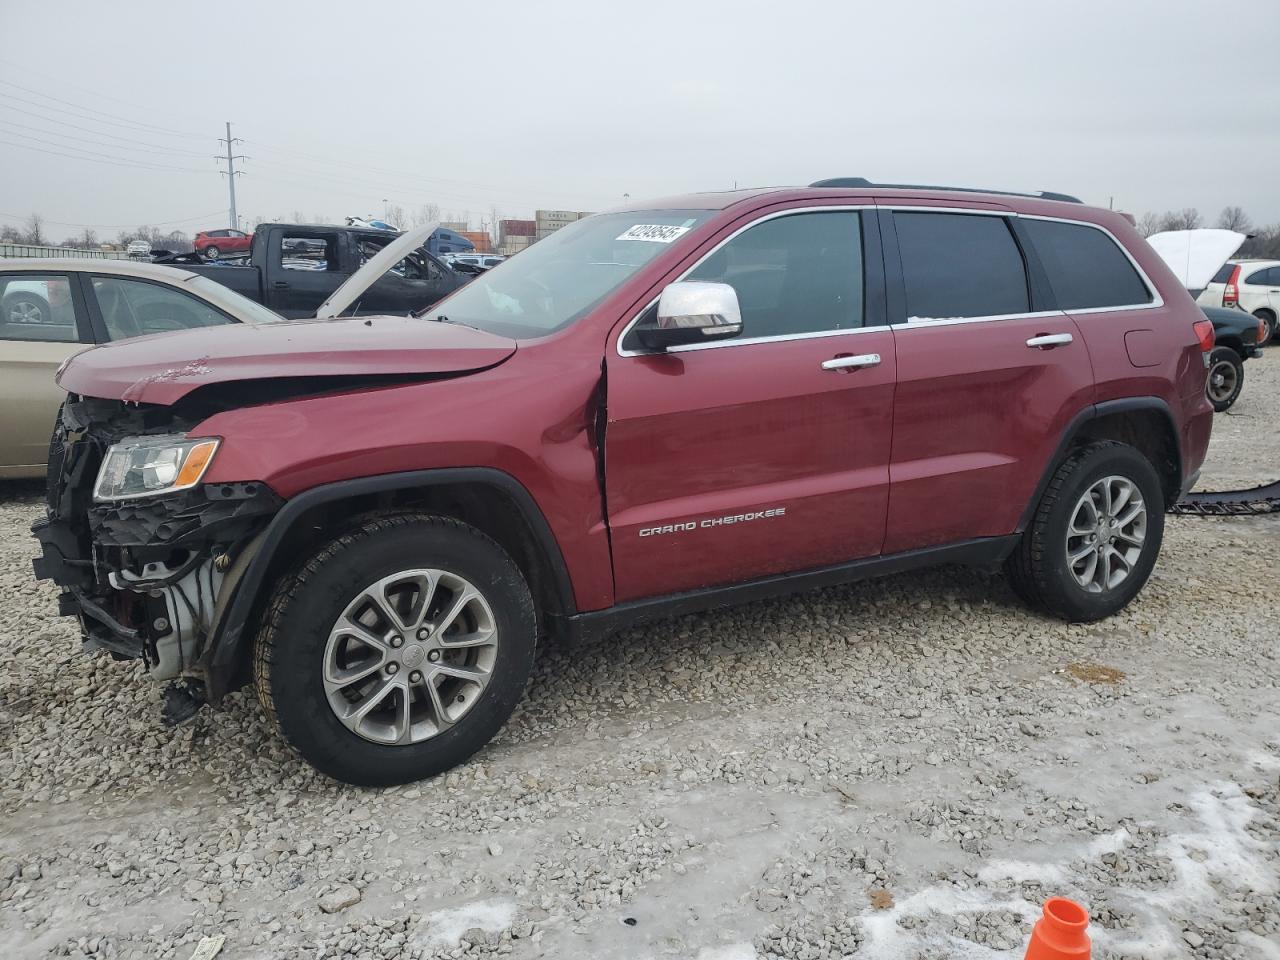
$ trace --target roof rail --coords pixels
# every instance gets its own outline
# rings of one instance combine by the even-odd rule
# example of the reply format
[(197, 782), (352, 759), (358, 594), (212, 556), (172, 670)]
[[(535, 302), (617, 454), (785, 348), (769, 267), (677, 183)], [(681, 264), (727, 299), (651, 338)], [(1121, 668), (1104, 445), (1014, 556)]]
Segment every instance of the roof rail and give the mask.
[(839, 177), (814, 182), (808, 186), (818, 188), (830, 187), (837, 188), (872, 188), (877, 187), (891, 189), (920, 189), (1013, 196), (1019, 196), (1074, 203), (1083, 203), (1080, 199), (1074, 196), (1062, 193), (1047, 191), (1032, 193), (964, 187), (935, 186), (914, 184), (901, 184), (875, 183), (863, 177)]

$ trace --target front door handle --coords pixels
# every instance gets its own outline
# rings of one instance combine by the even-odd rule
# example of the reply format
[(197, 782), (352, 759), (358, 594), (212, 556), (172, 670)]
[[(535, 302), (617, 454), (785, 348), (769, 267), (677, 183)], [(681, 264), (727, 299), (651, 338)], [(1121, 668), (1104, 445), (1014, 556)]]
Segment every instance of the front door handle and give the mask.
[(286, 289), (290, 286), (289, 282), (277, 280), (272, 283), (272, 287), (275, 289)]
[(1073, 341), (1073, 336), (1069, 333), (1058, 333), (1056, 334), (1044, 334), (1036, 336), (1026, 340), (1026, 346), (1030, 348), (1039, 348), (1043, 349), (1061, 345), (1071, 344)]
[(852, 355), (840, 356), (821, 362), (821, 368), (828, 371), (876, 366), (881, 363), (881, 356), (877, 354), (866, 354), (862, 355)]

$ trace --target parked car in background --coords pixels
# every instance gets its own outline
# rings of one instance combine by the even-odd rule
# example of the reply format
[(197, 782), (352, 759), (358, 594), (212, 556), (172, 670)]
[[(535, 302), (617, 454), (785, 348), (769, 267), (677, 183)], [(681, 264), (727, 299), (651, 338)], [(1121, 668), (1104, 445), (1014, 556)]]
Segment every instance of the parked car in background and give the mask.
[(0, 302), (4, 305), (0, 330), (0, 478), (44, 475), (48, 446), (46, 435), (64, 395), (54, 382), (54, 373), (68, 358), (88, 347), (148, 334), (234, 323), (258, 323), (279, 319), (275, 314), (218, 284), (188, 272), (125, 260), (45, 259), (0, 260)]
[(504, 261), (507, 257), (497, 254), (469, 253), (445, 254), (442, 258), (452, 266), (459, 264), (464, 264), (477, 267), (482, 271), (490, 269)]
[(143, 240), (132, 240), (126, 246), (126, 252), (130, 258), (141, 259), (145, 259), (151, 256), (152, 248), (150, 242)]
[(320, 305), (377, 252), (407, 235), (417, 238), (400, 263), (370, 286), (361, 301), (351, 306), (363, 313), (403, 314), (426, 308), (471, 279), (470, 275), (454, 270), (422, 247), (437, 225), (427, 224), (403, 234), (367, 227), (278, 224), (260, 224), (254, 232), (248, 257), (240, 264), (202, 264), (189, 257), (173, 257), (173, 263), (224, 285), (286, 317), (295, 318), (314, 316)]
[(197, 254), (206, 260), (215, 260), (229, 254), (245, 254), (251, 249), (253, 235), (234, 229), (217, 229), (198, 232), (193, 242), (193, 246)]
[[(86, 348), (146, 335), (236, 324), (260, 325), (284, 320), (279, 314), (194, 271), (122, 260), (46, 259), (0, 260), (0, 301), (5, 307), (0, 324), (0, 477), (40, 476), (45, 473), (48, 450), (47, 434), (64, 394), (54, 383), (55, 371), (68, 359)], [(317, 312), (326, 317), (336, 317), (387, 271), (395, 269), (413, 240), (401, 237), (396, 244), (384, 247), (330, 296)], [(161, 377), (173, 377), (202, 367), (195, 347), (179, 347), (184, 357)], [(254, 365), (252, 359), (238, 359), (239, 369)]]
[(1213, 327), (1163, 262), (1121, 215), (1059, 198), (883, 185), (852, 178), (793, 188), (692, 195), (613, 211), (572, 223), (459, 290), (424, 316), (198, 331), (85, 352), (59, 375), (68, 397), (53, 443), (48, 516), (32, 528), (43, 549), (34, 571), (61, 586), (60, 612), (78, 617), (87, 646), (142, 660), (186, 710), (252, 682), (270, 723), (317, 769), (351, 783), (388, 785), (437, 774), (467, 759), (500, 729), (523, 695), (540, 635), (583, 639), (646, 620), (939, 563), (1004, 564), (1014, 589), (1030, 603), (1068, 621), (1093, 621), (1123, 609), (1146, 584), (1161, 549), (1165, 508), (1196, 482), (1214, 422), (1203, 384)]
[[(1230, 408), (1239, 397), (1244, 385), (1244, 361), (1262, 354), (1259, 347), (1268, 337), (1265, 320), (1242, 309), (1238, 303), (1230, 307), (1213, 306), (1198, 300), (1201, 310), (1212, 323), (1215, 335), (1215, 345), (1208, 359), (1206, 394), (1216, 413)], [(1235, 269), (1226, 259), (1236, 252), (1247, 237), (1244, 233), (1216, 228), (1198, 228), (1189, 230), (1165, 231), (1149, 236), (1148, 241), (1192, 297), (1200, 297), (1215, 277)]]
[(1197, 301), (1203, 305), (1225, 307), (1238, 307), (1265, 321), (1267, 333), (1263, 343), (1277, 340), (1277, 318), (1280, 314), (1280, 260), (1235, 260), (1223, 265), (1199, 295)]
[(1214, 307), (1201, 305), (1201, 310), (1213, 324), (1215, 333), (1215, 346), (1210, 355), (1206, 387), (1207, 396), (1216, 412), (1223, 412), (1235, 404), (1244, 386), (1244, 361), (1264, 355), (1258, 343), (1264, 342), (1267, 332), (1265, 321), (1239, 308)]

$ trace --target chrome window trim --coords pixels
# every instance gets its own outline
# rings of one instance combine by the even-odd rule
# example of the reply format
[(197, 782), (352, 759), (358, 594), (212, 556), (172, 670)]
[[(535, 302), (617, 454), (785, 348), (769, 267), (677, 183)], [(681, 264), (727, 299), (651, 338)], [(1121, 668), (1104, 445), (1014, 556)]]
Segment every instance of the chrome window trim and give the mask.
[[(730, 340), (671, 348), (665, 353), (676, 353), (855, 334), (888, 330), (900, 331), (966, 324), (1131, 311), (1162, 308), (1165, 304), (1158, 288), (1125, 246), (1107, 227), (1085, 220), (986, 208), (944, 207), (925, 204), (886, 204), (827, 205), (818, 207), (798, 207), (771, 213), (751, 221), (729, 235), (672, 282), (682, 280), (739, 234), (756, 225), (779, 217), (809, 212), (852, 211), (866, 210), (956, 213), (1050, 221), (1093, 228), (1105, 234), (1127, 259), (1153, 298), (1147, 303), (1066, 310), (1039, 311), (1011, 314), (928, 319), (876, 326)], [(618, 336), (615, 349), (620, 357), (653, 356), (653, 352), (624, 350), (621, 345), (633, 326), (660, 299), (660, 293), (637, 312)]]
[[(743, 225), (724, 238), (670, 283), (680, 282), (686, 278), (703, 263), (743, 232), (759, 224), (781, 217), (814, 212), (857, 212), (877, 209), (877, 205), (872, 203), (795, 207), (766, 214)], [(692, 344), (669, 349), (665, 353), (689, 352), (715, 348), (723, 348), (810, 338), (817, 336), (831, 336), (890, 329), (887, 325), (876, 327), (861, 327), (844, 330), (814, 331), (803, 333), (728, 340), (703, 344)], [(628, 322), (617, 337), (615, 349), (619, 357), (653, 356), (657, 354), (650, 351), (623, 350), (622, 344), (639, 319), (660, 299), (661, 291), (659, 295), (647, 303)]]

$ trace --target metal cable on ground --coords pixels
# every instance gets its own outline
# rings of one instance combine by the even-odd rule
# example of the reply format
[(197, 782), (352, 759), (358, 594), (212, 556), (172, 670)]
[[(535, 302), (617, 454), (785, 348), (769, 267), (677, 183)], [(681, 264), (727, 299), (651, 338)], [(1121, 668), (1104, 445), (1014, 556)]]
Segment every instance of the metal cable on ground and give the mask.
[(1168, 513), (1177, 515), (1207, 517), (1261, 515), (1280, 512), (1280, 481), (1242, 490), (1192, 493), (1168, 507)]

